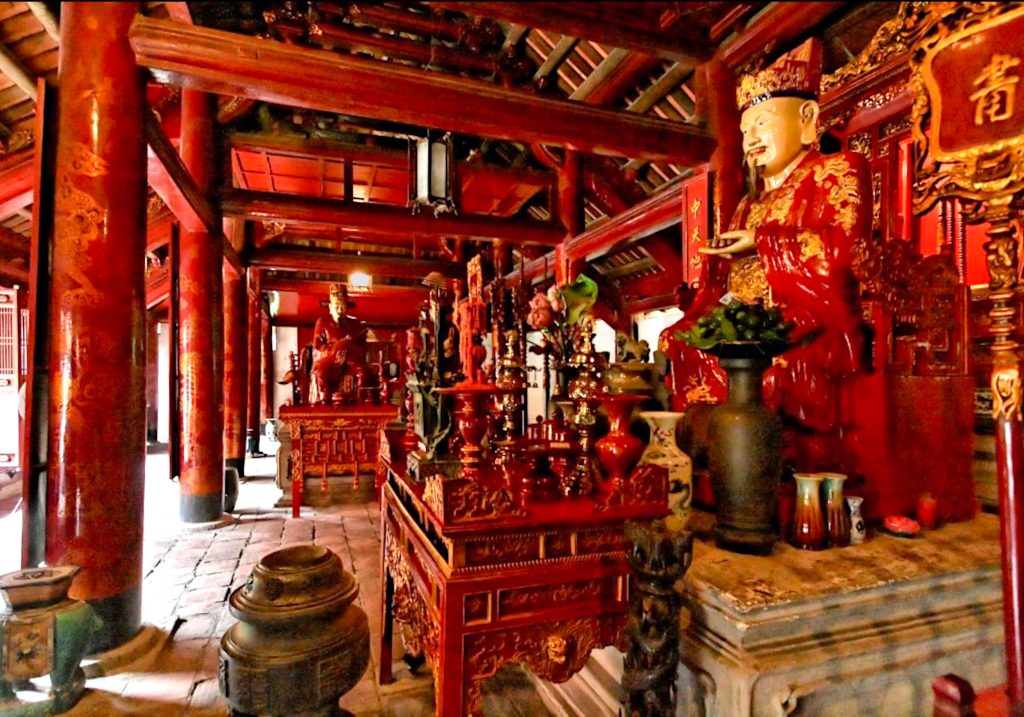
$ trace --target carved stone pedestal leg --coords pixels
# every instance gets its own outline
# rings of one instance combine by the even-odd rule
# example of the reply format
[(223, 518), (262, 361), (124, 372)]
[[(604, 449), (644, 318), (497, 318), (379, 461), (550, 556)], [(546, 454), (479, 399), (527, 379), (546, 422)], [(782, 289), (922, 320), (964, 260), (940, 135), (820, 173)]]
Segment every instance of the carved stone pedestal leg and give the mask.
[(648, 523), (626, 522), (625, 537), (633, 546), (629, 561), (633, 576), (632, 591), (626, 626), (629, 649), (626, 655), (623, 687), (628, 693), (625, 714), (629, 717), (670, 717), (675, 714), (675, 682), (679, 657), (678, 643), (681, 596), (674, 589), (675, 582), (684, 575), (692, 560), (692, 534), (687, 531), (674, 532), (667, 530), (663, 520)]

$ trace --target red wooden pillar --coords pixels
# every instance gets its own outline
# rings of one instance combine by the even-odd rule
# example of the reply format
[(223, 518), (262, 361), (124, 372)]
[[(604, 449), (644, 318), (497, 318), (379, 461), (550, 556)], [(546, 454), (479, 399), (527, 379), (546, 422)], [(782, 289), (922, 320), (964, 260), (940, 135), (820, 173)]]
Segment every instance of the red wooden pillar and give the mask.
[[(567, 240), (582, 233), (585, 228), (585, 216), (583, 206), (583, 178), (581, 157), (577, 151), (566, 150), (564, 162), (557, 171), (557, 212), (559, 220), (565, 228)], [(560, 285), (571, 283), (584, 268), (586, 264), (586, 257), (568, 256), (564, 242), (556, 248), (556, 261), (555, 272), (556, 282)]]
[(265, 422), (270, 419), (274, 418), (273, 391), (273, 359), (272, 320), (268, 312), (262, 312), (261, 317), (262, 363), (263, 372), (262, 381), (263, 396), (262, 401), (263, 408), (261, 421)]
[(247, 399), (247, 416), (248, 454), (255, 456), (259, 454), (259, 439), (261, 394), (260, 390), (261, 382), (261, 297), (257, 270), (250, 268), (248, 272), (248, 325), (247, 380), (248, 384)]
[[(224, 282), (224, 455), (225, 465), (236, 469), (240, 477), (244, 475), (247, 390), (246, 378), (247, 360), (247, 339), (246, 322), (248, 307), (244, 277), (237, 276), (228, 268), (224, 268)], [(233, 509), (234, 499), (237, 495), (237, 487), (225, 484), (225, 510)], [(233, 487), (236, 496), (231, 495)]]
[[(220, 520), (223, 513), (224, 490), (223, 413), (222, 395), (223, 355), (222, 245), (206, 232), (183, 229), (180, 237), (179, 302), (180, 310), (179, 357), (181, 421), (180, 466), (180, 516), (183, 521), (196, 523)], [(214, 141), (216, 106), (214, 96), (185, 88), (182, 92), (182, 160), (201, 190), (208, 190), (213, 184), (212, 169), (216, 166)]]
[(71, 597), (88, 600), (104, 623), (90, 642), (90, 651), (101, 651), (122, 644), (136, 633), (140, 625), (144, 470), (145, 466), (145, 341), (146, 157), (143, 137), (144, 85), (127, 33), (141, 3), (94, 3), (64, 3), (61, 16), (60, 90), (50, 304), (49, 459), (46, 519), (46, 560), (50, 565), (73, 564), (81, 568), (70, 589)]
[(156, 311), (146, 311), (146, 386), (145, 390), (146, 410), (146, 436), (148, 442), (155, 442), (157, 437), (159, 373), (158, 368), (158, 350), (159, 336), (157, 332), (158, 328), (158, 316)]

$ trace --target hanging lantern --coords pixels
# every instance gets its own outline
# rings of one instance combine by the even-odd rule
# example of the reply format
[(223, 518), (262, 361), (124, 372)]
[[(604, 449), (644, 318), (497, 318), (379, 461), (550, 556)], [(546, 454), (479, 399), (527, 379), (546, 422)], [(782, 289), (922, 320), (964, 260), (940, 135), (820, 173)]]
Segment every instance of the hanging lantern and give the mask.
[(428, 130), (427, 136), (415, 139), (410, 145), (410, 172), (412, 180), (410, 184), (410, 201), (414, 214), (424, 207), (430, 207), (436, 215), (455, 211), (452, 187), (452, 174), (454, 150), (451, 134)]

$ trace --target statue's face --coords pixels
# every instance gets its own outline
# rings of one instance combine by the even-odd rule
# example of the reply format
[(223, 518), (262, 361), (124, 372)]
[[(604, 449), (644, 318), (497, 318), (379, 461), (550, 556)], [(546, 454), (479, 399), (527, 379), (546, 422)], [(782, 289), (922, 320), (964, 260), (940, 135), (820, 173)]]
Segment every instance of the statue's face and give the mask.
[(329, 310), (332, 317), (337, 321), (343, 316), (346, 315), (348, 306), (347, 302), (342, 296), (331, 296), (329, 302)]
[(799, 98), (777, 97), (763, 101), (743, 111), (741, 118), (745, 162), (763, 168), (763, 177), (770, 178), (782, 172), (792, 163), (806, 146), (811, 144), (815, 138), (818, 107), (816, 102)]

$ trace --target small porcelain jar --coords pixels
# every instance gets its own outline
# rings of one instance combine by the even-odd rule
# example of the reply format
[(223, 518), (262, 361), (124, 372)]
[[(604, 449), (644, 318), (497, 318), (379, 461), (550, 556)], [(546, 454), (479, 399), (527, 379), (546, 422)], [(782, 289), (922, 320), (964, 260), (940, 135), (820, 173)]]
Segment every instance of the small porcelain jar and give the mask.
[(866, 526), (861, 511), (863, 501), (863, 497), (850, 496), (845, 499), (849, 507), (851, 528), (850, 537), (850, 544), (857, 544), (863, 543), (866, 537)]

